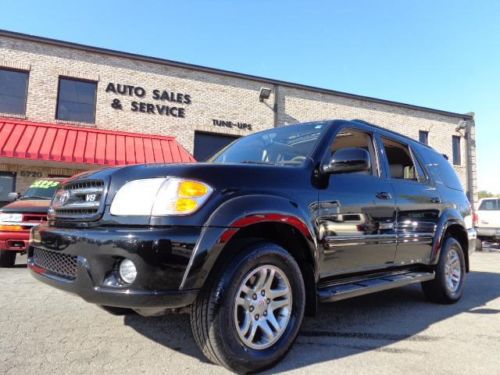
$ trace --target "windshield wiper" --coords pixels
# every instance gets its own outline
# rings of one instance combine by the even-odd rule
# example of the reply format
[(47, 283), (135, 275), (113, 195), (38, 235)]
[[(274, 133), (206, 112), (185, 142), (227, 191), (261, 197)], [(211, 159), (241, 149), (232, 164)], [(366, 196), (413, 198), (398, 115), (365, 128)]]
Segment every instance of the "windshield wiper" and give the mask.
[(51, 198), (43, 196), (24, 196), (19, 199), (21, 200), (31, 200), (29, 199), (38, 200), (36, 199), (45, 200), (50, 200)]
[(239, 163), (252, 164), (269, 165), (275, 165), (275, 163), (269, 162), (260, 161), (248, 160), (244, 160), (239, 162)]

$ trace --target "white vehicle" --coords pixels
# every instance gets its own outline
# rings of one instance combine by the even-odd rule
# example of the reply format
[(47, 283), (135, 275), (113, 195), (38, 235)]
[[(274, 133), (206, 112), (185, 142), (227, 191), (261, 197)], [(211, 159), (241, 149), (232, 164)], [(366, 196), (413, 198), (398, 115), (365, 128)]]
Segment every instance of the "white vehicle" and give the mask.
[(500, 242), (500, 198), (484, 198), (480, 200), (475, 220), (475, 224), (477, 232), (477, 237), (482, 241), (489, 241)]

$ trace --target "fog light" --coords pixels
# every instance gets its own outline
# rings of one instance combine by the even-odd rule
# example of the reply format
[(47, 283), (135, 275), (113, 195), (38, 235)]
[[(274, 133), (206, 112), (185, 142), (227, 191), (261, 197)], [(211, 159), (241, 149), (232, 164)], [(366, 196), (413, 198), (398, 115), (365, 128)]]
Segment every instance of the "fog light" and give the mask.
[(120, 262), (119, 269), (119, 274), (121, 279), (126, 283), (130, 284), (134, 282), (136, 278), (137, 274), (137, 272), (136, 268), (134, 264), (131, 260), (127, 259), (124, 259), (124, 260)]

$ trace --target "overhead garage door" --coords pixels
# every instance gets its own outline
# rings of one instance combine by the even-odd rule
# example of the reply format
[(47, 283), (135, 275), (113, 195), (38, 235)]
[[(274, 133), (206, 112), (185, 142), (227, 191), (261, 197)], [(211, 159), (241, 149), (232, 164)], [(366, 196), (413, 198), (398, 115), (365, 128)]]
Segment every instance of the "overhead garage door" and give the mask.
[(215, 134), (217, 133), (210, 133), (195, 131), (194, 148), (194, 158), (198, 161), (206, 161), (217, 152), (224, 147), (239, 137), (238, 136)]

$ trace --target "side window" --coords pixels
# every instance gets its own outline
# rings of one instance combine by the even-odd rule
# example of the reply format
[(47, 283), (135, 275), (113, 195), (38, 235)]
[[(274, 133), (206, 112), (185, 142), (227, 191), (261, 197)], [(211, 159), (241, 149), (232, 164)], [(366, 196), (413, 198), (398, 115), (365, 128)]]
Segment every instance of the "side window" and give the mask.
[(400, 143), (387, 138), (382, 137), (382, 141), (389, 166), (390, 177), (394, 179), (401, 179), (415, 181), (425, 181), (422, 168), (420, 166), (416, 167), (409, 149), (406, 145)]
[(427, 170), (431, 175), (435, 183), (439, 184), (443, 184), (452, 189), (457, 190), (463, 191), (462, 185), (454, 169), (448, 160), (442, 155), (431, 149), (424, 149), (422, 146), (419, 150), (419, 154), (423, 157), (424, 164)]
[(354, 172), (359, 173), (378, 176), (377, 160), (375, 156), (375, 151), (373, 143), (373, 139), (371, 135), (358, 129), (348, 128), (344, 128), (339, 131), (330, 147), (330, 156), (332, 156), (339, 150), (345, 148), (361, 148), (369, 152), (372, 170), (365, 172)]

